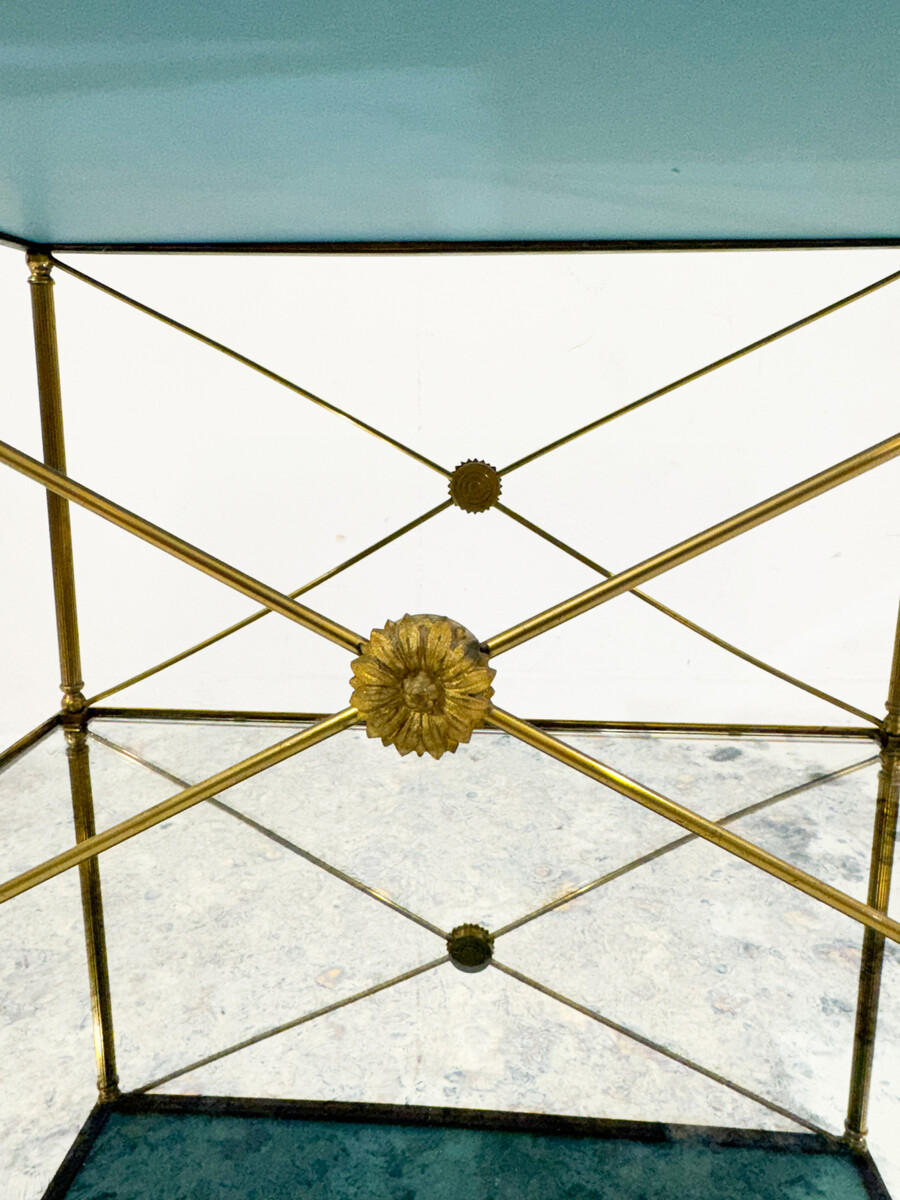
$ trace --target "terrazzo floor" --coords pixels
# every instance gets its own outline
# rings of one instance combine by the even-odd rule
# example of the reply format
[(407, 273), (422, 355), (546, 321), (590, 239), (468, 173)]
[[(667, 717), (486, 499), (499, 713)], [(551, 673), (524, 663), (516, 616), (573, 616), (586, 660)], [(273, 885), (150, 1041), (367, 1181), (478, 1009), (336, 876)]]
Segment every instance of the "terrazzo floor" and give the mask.
[[(107, 852), (101, 859), (118, 1063), (123, 1090), (428, 1104), (799, 1131), (813, 1125), (839, 1134), (845, 1110), (861, 936), (856, 924), (633, 804), (504, 735), (484, 731), (439, 764), (401, 758), (352, 729), (222, 794), (223, 808), (208, 801)], [(864, 899), (877, 773), (870, 741), (579, 734), (564, 740), (714, 820), (740, 811), (731, 828), (859, 898)], [(0, 908), (0, 1062), (0, 1174), (9, 1200), (40, 1198), (95, 1099), (92, 1039), (76, 872), (68, 872)], [(292, 733), (296, 726), (93, 721), (91, 759), (98, 830), (174, 793), (172, 776), (193, 783)], [(71, 845), (72, 825), (63, 739), (56, 732), (0, 774), (0, 857), (6, 878)], [(888, 943), (872, 1097), (870, 1147), (890, 1191), (900, 1196), (900, 948)], [(442, 933), (473, 920), (496, 933), (494, 965), (479, 974), (463, 974), (446, 960)], [(321, 860), (378, 894), (367, 894), (312, 860)], [(613, 878), (573, 898), (573, 890), (612, 874)]]

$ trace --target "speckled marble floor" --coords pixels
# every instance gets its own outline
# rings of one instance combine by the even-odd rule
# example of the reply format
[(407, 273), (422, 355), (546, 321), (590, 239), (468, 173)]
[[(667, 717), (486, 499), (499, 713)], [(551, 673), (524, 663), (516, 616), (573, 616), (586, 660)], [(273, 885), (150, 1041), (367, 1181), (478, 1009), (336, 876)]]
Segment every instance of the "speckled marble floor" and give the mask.
[[(178, 1071), (160, 1091), (452, 1105), (776, 1129), (804, 1128), (761, 1100), (836, 1133), (843, 1126), (861, 936), (856, 924), (710, 846), (694, 840), (648, 859), (682, 834), (669, 823), (505, 736), (484, 732), (440, 764), (400, 759), (354, 729), (222, 794), (238, 815), (204, 803), (107, 852), (101, 859), (119, 1069), (123, 1089), (137, 1089)], [(7, 1065), (0, 1088), (0, 1171), (10, 1200), (39, 1198), (94, 1100), (92, 1045), (77, 878), (70, 872), (0, 908), (0, 1059)], [(871, 762), (801, 791), (802, 784), (870, 760), (871, 742), (578, 735), (565, 740), (715, 820), (787, 791), (792, 793), (733, 822), (734, 830), (863, 899), (878, 766)], [(98, 829), (177, 791), (173, 783), (110, 746), (108, 740), (192, 783), (288, 735), (288, 727), (93, 721), (91, 755)], [(0, 775), (0, 857), (5, 878), (71, 845), (72, 831), (63, 738), (55, 733)], [(870, 1146), (889, 1188), (900, 1196), (900, 952), (888, 944), (873, 1089)], [(340, 1008), (337, 1003), (444, 956), (441, 937), (300, 856), (298, 849), (322, 859), (442, 931), (469, 920), (496, 930), (495, 969), (468, 976), (446, 962)], [(202, 1066), (188, 1067), (246, 1039), (330, 1006), (330, 1012)], [(615, 870), (617, 877), (526, 922), (520, 919)], [(581, 1006), (576, 1009), (522, 981), (523, 976)], [(657, 1047), (700, 1065), (702, 1075)]]

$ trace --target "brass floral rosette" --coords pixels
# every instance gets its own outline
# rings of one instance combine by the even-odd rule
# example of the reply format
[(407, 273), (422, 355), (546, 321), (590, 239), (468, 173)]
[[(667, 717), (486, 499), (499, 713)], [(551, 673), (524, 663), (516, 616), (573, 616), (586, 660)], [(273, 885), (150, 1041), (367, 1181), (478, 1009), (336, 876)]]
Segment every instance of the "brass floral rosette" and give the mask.
[(352, 703), (365, 718), (368, 737), (379, 737), (385, 745), (395, 745), (401, 755), (429, 753), (435, 760), (469, 740), (473, 731), (482, 724), (493, 694), (491, 683), (495, 673), (474, 635), (461, 625), (445, 617), (428, 614), (406, 615), (400, 621), (388, 621), (383, 629), (373, 630), (369, 642), (363, 643), (360, 656), (353, 661)]

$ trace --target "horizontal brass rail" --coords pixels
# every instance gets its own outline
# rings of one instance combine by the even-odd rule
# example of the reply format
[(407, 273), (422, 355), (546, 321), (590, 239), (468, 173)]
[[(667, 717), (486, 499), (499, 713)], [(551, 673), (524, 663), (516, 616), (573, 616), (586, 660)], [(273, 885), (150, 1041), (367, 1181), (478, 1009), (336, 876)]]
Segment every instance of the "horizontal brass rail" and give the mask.
[[(838, 739), (880, 741), (880, 732), (876, 727), (858, 726), (752, 723), (668, 722), (605, 720), (554, 719), (528, 717), (528, 723), (542, 729), (575, 735), (612, 734), (642, 734), (650, 736), (691, 736), (715, 738), (781, 738)], [(293, 724), (323, 720), (329, 714), (262, 710), (197, 709), (124, 706), (91, 706), (88, 714), (90, 719), (113, 721), (164, 721)], [(491, 730), (482, 729), (475, 732), (491, 734)], [(359, 725), (365, 724), (360, 716)]]

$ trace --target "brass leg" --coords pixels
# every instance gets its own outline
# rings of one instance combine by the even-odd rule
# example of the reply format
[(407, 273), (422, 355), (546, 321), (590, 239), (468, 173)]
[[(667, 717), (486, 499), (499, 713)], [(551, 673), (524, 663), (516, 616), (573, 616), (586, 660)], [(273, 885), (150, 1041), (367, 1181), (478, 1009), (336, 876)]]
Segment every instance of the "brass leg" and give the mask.
[[(898, 820), (898, 794), (900, 790), (900, 615), (898, 618), (892, 672), (884, 726), (885, 736), (874, 826), (867, 903), (882, 912), (887, 912)], [(845, 1137), (854, 1149), (864, 1150), (884, 952), (884, 936), (867, 927), (864, 932), (861, 960), (848, 1112), (845, 1124)]]
[[(66, 468), (54, 303), (50, 261), (44, 254), (28, 255), (37, 371), (45, 464), (65, 474)], [(48, 491), (47, 498), (56, 617), (64, 711), (77, 712), (83, 708), (81, 669), (68, 500)]]
[[(105, 939), (103, 909), (98, 857), (93, 857), (79, 864), (79, 873), (87, 955), (99, 1098), (101, 1102), (113, 1100), (119, 1095), (116, 1065), (108, 964)], [(77, 843), (95, 835), (95, 825), (87, 737), (83, 725), (79, 723), (64, 727)]]
[[(95, 827), (86, 735), (72, 548), (68, 501), (48, 491), (47, 499), (61, 679), (62, 704), (76, 839), (78, 843), (94, 835)], [(51, 262), (45, 254), (28, 254), (38, 383), (45, 464), (65, 474), (66, 468)], [(114, 1041), (99, 869), (96, 857), (80, 864), (80, 879), (95, 1042), (99, 1098), (103, 1103), (119, 1095), (115, 1062)]]

